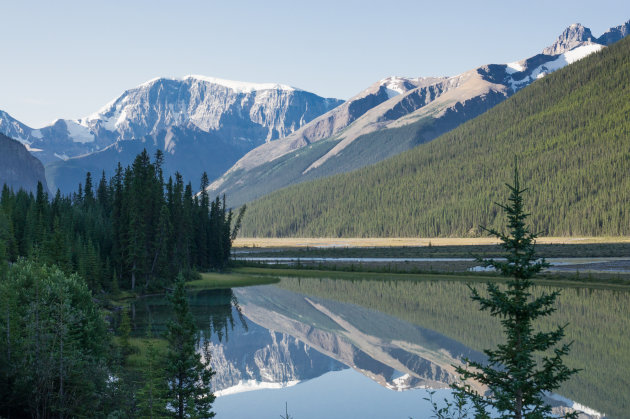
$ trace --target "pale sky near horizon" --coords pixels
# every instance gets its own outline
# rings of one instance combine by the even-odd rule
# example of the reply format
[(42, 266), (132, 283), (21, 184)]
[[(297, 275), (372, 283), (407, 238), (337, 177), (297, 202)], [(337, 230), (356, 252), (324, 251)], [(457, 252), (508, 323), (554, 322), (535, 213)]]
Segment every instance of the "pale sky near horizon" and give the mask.
[(630, 1), (534, 0), (520, 4), (506, 1), (415, 1), (393, 0), (385, 2), (348, 0), (286, 1), (137, 0), (97, 2), (87, 1), (28, 1), (0, 0), (1, 25), (0, 108), (27, 125), (37, 129), (58, 118), (77, 119), (93, 113), (128, 89), (158, 76), (175, 77), (194, 74), (251, 82), (273, 82), (287, 84), (327, 97), (347, 99), (381, 78), (393, 75), (412, 77), (454, 75), (484, 64), (510, 62), (534, 55), (553, 42), (566, 27), (577, 22), (589, 27), (595, 36), (630, 19)]

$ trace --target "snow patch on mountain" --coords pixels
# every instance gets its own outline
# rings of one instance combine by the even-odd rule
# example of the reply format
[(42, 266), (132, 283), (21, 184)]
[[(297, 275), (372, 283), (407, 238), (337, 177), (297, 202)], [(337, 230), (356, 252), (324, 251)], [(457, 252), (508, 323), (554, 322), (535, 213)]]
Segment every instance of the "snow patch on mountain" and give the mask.
[(299, 91), (303, 90), (289, 85), (274, 83), (257, 83), (237, 81), (212, 77), (200, 75), (187, 75), (183, 77), (156, 77), (141, 84), (136, 88), (139, 89), (149, 87), (155, 83), (163, 80), (178, 81), (197, 80), (225, 87), (237, 93), (250, 93), (255, 91), (268, 90)]
[(511, 74), (524, 71), (526, 69), (520, 61), (518, 62), (514, 62), (506, 64), (507, 65), (506, 72), (509, 74)]
[(22, 142), (22, 143), (28, 151), (32, 153), (36, 152), (40, 152), (44, 150), (37, 148), (35, 148), (31, 147), (30, 144)]
[(82, 143), (82, 144), (94, 142), (95, 141), (95, 137), (91, 130), (86, 126), (82, 125), (80, 121), (64, 120), (62, 121), (65, 123), (68, 135), (73, 142)]
[(253, 380), (240, 380), (237, 384), (231, 387), (213, 392), (215, 396), (218, 397), (235, 394), (252, 391), (267, 389), (277, 389), (291, 387), (300, 383), (300, 380), (294, 380), (282, 383), (283, 382), (269, 382)]
[(408, 89), (405, 88), (403, 83), (406, 80), (400, 77), (394, 76), (383, 80), (383, 85), (389, 98), (391, 98), (399, 95), (405, 93)]
[[(579, 46), (571, 50), (558, 55), (557, 58), (538, 66), (531, 71), (529, 75), (519, 80), (510, 79), (510, 87), (515, 91), (527, 86), (532, 82), (575, 62), (591, 54), (599, 51), (606, 47), (599, 44), (589, 44)], [(507, 64), (506, 72), (509, 74), (515, 74), (515, 63)]]
[(597, 44), (589, 44), (587, 45), (580, 46), (561, 54), (554, 60), (540, 66), (533, 70), (530, 77), (537, 79), (577, 61), (593, 53), (601, 50), (604, 46)]
[(267, 90), (299, 91), (303, 90), (288, 85), (275, 83), (256, 83), (236, 81), (229, 80), (205, 76), (199, 75), (188, 75), (183, 78), (183, 80), (190, 79), (194, 79), (204, 81), (206, 82), (223, 86), (240, 93), (250, 93), (254, 91)]

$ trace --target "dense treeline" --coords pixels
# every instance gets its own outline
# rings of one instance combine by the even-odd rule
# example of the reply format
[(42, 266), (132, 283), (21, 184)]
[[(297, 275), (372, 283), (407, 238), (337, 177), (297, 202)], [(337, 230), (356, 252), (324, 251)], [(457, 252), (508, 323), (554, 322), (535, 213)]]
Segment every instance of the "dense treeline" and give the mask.
[[(354, 172), (289, 187), (271, 194), (250, 204), (242, 232), (247, 236), (359, 237), (416, 236), (474, 236), (482, 234), (478, 225), (500, 228), (501, 218), (492, 203), (499, 200), (504, 180), (510, 178), (509, 165), (515, 154), (519, 156), (524, 184), (532, 185), (530, 196), (533, 230), (560, 236), (601, 235), (617, 236), (630, 234), (630, 168), (630, 39), (625, 39), (603, 50), (537, 81), (486, 113), (431, 142), (377, 164)], [(399, 135), (410, 135), (410, 129)]]
[(191, 184), (184, 185), (182, 178), (179, 174), (165, 182), (162, 171), (162, 154), (158, 151), (153, 162), (145, 150), (136, 157), (132, 165), (124, 169), (119, 164), (114, 176), (108, 180), (103, 176), (95, 185), (90, 173), (72, 196), (63, 196), (58, 192), (51, 201), (40, 183), (35, 195), (20, 190), (16, 193), (4, 186), (0, 200), (0, 256), (14, 262), (20, 257), (34, 258), (44, 263), (56, 265), (66, 273), (76, 272), (87, 281), (92, 290), (140, 289), (147, 290), (160, 288), (171, 283), (180, 271), (186, 274), (194, 270), (222, 269), (229, 259), (232, 239), (238, 229), (239, 219), (232, 231), (233, 213), (226, 209), (225, 201), (218, 198), (211, 202), (205, 190), (209, 180), (204, 173), (201, 182), (201, 194), (195, 197)]
[(115, 410), (116, 383), (109, 380), (111, 369), (109, 363), (110, 342), (106, 324), (97, 305), (92, 302), (92, 295), (84, 280), (75, 274), (68, 276), (56, 267), (48, 267), (33, 261), (23, 259), (13, 265), (0, 280), (0, 417), (35, 417), (39, 418), (64, 417), (105, 417), (107, 412)]

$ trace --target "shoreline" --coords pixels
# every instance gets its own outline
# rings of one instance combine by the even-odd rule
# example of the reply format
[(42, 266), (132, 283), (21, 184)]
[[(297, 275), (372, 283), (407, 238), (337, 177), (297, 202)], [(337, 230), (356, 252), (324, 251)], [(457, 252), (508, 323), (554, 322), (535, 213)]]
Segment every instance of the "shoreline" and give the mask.
[[(308, 247), (319, 248), (350, 248), (373, 247), (402, 247), (457, 246), (492, 245), (501, 243), (498, 239), (491, 237), (465, 238), (451, 238), (447, 237), (429, 238), (397, 238), (235, 238), (232, 248), (304, 248)], [(536, 240), (536, 244), (611, 244), (630, 243), (630, 237), (541, 237)]]

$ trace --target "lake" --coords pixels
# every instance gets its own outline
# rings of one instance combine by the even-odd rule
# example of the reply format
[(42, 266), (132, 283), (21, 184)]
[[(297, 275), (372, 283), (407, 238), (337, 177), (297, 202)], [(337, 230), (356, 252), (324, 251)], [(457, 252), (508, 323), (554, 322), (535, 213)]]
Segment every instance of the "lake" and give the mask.
[[(425, 418), (432, 414), (427, 392), (435, 388), (437, 401), (451, 396), (447, 386), (455, 378), (453, 365), (463, 358), (482, 359), (481, 349), (492, 347), (501, 340), (501, 328), (496, 320), (478, 311), (464, 282), (457, 281), (352, 280), (286, 277), (274, 285), (203, 291), (190, 294), (191, 308), (204, 339), (210, 340), (212, 352), (211, 364), (216, 373), (212, 384), (217, 398), (213, 408), (219, 417), (238, 418), (278, 417), (285, 412), (285, 402), (291, 416), (297, 419), (320, 418)], [(608, 417), (622, 418), (630, 408), (630, 292), (576, 287), (564, 289), (558, 301), (558, 311), (540, 325), (547, 330), (555, 325), (569, 323), (566, 340), (574, 342), (567, 365), (584, 369), (558, 392), (568, 404), (575, 402), (590, 409), (591, 413), (601, 412)], [(132, 310), (135, 332), (142, 335), (150, 321), (157, 332), (163, 329), (170, 309), (162, 296), (153, 296), (137, 301)], [(551, 288), (535, 287), (534, 293), (549, 292)]]

